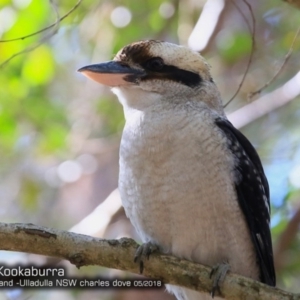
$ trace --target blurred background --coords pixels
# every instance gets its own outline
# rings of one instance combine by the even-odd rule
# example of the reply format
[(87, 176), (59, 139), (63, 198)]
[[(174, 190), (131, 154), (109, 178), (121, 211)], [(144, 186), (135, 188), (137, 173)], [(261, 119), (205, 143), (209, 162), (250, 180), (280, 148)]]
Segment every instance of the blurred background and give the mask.
[[(283, 63), (296, 35), (300, 18), (300, 5), (293, 6), (281, 0), (249, 0), (251, 11), (244, 1), (205, 0), (146, 0), (142, 1), (92, 0), (76, 1), (0, 0), (0, 198), (1, 202), (0, 215), (1, 222), (27, 222), (107, 238), (132, 237), (139, 240), (121, 208), (117, 187), (119, 143), (124, 120), (121, 106), (109, 89), (87, 80), (75, 70), (85, 65), (109, 60), (126, 44), (143, 39), (158, 39), (186, 45), (202, 53), (212, 67), (212, 74), (226, 103), (236, 91), (244, 75), (251, 54), (253, 23), (251, 12), (255, 17), (255, 48), (249, 72), (238, 95), (225, 109), (229, 118), (253, 143), (260, 154), (271, 188), (272, 220), (272, 230), (278, 285), (282, 289), (300, 293), (299, 281), (300, 277), (300, 107), (300, 38), (295, 40), (292, 54), (280, 73), (262, 92), (249, 99), (248, 94), (257, 90), (269, 82)], [(140, 299), (174, 299), (163, 290), (131, 291), (119, 290), (104, 290), (82, 291), (78, 290), (42, 291), (2, 290), (0, 294), (0, 299)], [(50, 260), (39, 256), (1, 251), (0, 261), (13, 264), (28, 263), (42, 264)], [(117, 276), (121, 277), (132, 276), (123, 272), (95, 267), (84, 267), (79, 270), (64, 262), (71, 275)]]

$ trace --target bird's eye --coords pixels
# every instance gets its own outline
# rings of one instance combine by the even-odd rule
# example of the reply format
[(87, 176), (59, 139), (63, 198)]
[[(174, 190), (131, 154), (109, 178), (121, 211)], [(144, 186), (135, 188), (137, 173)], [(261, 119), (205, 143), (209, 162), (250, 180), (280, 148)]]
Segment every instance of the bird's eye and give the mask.
[(164, 61), (159, 57), (156, 57), (149, 59), (146, 63), (145, 65), (147, 69), (151, 70), (152, 71), (157, 71), (161, 70), (164, 66)]

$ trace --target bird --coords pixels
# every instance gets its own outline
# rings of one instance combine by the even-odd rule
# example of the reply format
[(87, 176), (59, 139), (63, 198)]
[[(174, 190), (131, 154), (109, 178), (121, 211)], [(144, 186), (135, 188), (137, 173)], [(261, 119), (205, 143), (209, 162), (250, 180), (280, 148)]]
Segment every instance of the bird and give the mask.
[[(85, 66), (77, 70), (88, 78), (112, 88), (123, 107), (126, 122), (123, 130), (120, 147), (119, 189), (123, 206), (127, 215), (143, 242), (135, 258), (145, 255), (156, 249), (169, 254), (198, 263), (219, 268), (219, 279), (224, 277), (228, 270), (272, 286), (276, 284), (270, 228), (270, 197), (269, 186), (258, 154), (248, 139), (230, 123), (225, 114), (220, 93), (211, 75), (209, 65), (200, 53), (183, 46), (156, 40), (145, 40), (128, 44), (118, 52), (112, 61)], [(211, 295), (177, 286), (167, 284), (167, 290), (172, 293), (180, 300), (198, 300), (211, 299)]]

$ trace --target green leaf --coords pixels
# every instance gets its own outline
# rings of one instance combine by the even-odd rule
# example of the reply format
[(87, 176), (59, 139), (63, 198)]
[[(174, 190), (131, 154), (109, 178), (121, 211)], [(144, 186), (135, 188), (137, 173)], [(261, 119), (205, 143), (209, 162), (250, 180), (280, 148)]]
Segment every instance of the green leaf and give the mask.
[(221, 40), (218, 44), (220, 51), (221, 56), (229, 63), (232, 63), (238, 60), (251, 52), (251, 48), (252, 42), (251, 37), (250, 35), (243, 32), (237, 32), (239, 33), (234, 33), (227, 38), (221, 39)]
[(28, 55), (23, 67), (22, 75), (30, 84), (34, 85), (38, 85), (45, 84), (50, 81), (53, 77), (54, 73), (54, 62), (53, 57), (48, 47), (43, 45), (38, 48), (32, 52)]
[(38, 182), (31, 178), (27, 176), (25, 176), (22, 181), (20, 193), (19, 194), (20, 198), (20, 202), (24, 209), (29, 210), (36, 210), (39, 197), (41, 193), (41, 188), (38, 183)]

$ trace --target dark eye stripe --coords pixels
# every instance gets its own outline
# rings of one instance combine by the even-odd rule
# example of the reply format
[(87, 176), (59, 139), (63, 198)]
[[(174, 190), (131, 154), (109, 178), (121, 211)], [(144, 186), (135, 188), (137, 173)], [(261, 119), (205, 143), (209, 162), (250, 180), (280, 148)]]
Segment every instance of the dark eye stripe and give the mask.
[[(140, 65), (145, 71), (145, 75), (140, 78), (130, 75), (127, 76), (123, 79), (132, 82), (136, 82), (139, 80), (143, 81), (156, 79), (161, 80), (166, 80), (178, 82), (187, 86), (192, 87), (199, 85), (201, 83), (202, 79), (199, 74), (189, 71), (184, 70), (171, 65), (164, 65), (162, 59), (158, 57), (153, 58), (148, 51), (148, 48), (143, 45), (136, 44), (132, 46), (128, 46), (123, 49), (122, 54), (123, 55), (131, 58), (135, 64)], [(162, 64), (159, 68), (157, 67), (155, 71), (154, 68), (149, 68), (148, 62), (154, 60), (161, 59)], [(155, 41), (151, 41), (154, 43)]]
[(140, 80), (151, 80), (155, 79), (164, 80), (169, 80), (179, 82), (186, 85), (190, 87), (193, 87), (199, 85), (202, 80), (199, 74), (181, 69), (178, 68), (174, 66), (165, 65), (158, 71), (147, 71), (146, 76), (145, 76)]

